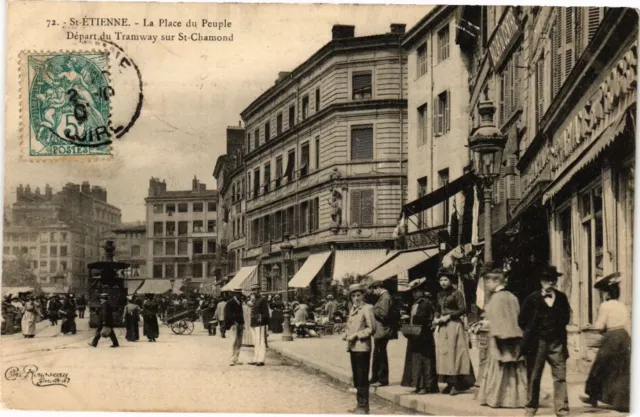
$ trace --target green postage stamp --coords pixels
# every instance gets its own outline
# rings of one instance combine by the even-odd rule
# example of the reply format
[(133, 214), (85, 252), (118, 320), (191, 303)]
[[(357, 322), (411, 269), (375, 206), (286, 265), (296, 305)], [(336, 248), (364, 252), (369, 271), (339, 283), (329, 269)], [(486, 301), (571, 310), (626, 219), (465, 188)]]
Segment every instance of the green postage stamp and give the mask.
[(28, 85), (22, 84), (22, 120), (23, 124), (22, 137), (23, 156), (33, 159), (56, 159), (60, 157), (87, 156), (110, 156), (113, 136), (110, 119), (111, 112), (110, 99), (112, 90), (109, 83), (109, 52), (73, 52), (71, 53), (25, 53), (22, 57), (21, 75)]

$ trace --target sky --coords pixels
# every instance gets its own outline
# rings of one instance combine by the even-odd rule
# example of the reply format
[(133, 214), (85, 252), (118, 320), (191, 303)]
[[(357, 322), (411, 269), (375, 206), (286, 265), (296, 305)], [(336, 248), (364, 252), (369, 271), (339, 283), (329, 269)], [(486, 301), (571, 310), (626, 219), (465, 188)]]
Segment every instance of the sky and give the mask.
[[(169, 17), (175, 20), (210, 18), (219, 20), (225, 18), (233, 22), (234, 43), (195, 43), (122, 41), (118, 43), (139, 67), (143, 82), (144, 101), (140, 116), (130, 131), (115, 143), (116, 155), (107, 161), (37, 163), (20, 160), (19, 131), (16, 121), (22, 116), (18, 100), (7, 100), (7, 142), (5, 154), (5, 205), (14, 203), (16, 186), (30, 184), (32, 189), (50, 184), (56, 192), (67, 182), (80, 183), (85, 180), (108, 189), (108, 201), (122, 209), (122, 221), (144, 220), (144, 201), (151, 176), (165, 179), (169, 189), (190, 189), (194, 175), (209, 188), (216, 188), (212, 173), (218, 156), (225, 153), (226, 126), (239, 124), (241, 112), (262, 93), (273, 85), (279, 71), (291, 71), (331, 40), (331, 29), (334, 24), (354, 24), (356, 37), (389, 32), (390, 23), (405, 23), (408, 31), (432, 6), (315, 5), (165, 4), (76, 4), (42, 4), (36, 9), (22, 10), (8, 9), (8, 56), (25, 49), (73, 48), (75, 44), (67, 39), (64, 29), (23, 32), (22, 21), (42, 21), (46, 18), (67, 21), (70, 16), (125, 16), (134, 21)], [(9, 65), (7, 72), (7, 96), (19, 94), (17, 90), (20, 67)], [(149, 33), (165, 33), (173, 30), (149, 29)], [(216, 34), (212, 31), (196, 30), (205, 34)]]

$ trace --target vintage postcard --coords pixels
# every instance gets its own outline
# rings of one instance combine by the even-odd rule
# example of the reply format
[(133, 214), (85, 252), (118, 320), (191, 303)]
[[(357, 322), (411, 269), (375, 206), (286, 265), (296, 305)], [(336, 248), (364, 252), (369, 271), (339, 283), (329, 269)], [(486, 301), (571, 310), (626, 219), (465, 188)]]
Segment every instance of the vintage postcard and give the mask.
[(7, 2), (5, 103), (0, 403), (5, 410), (94, 411), (531, 416), (625, 416), (640, 405), (631, 400), (631, 332), (638, 64), (638, 11), (629, 8), (588, 6), (158, 3), (11, 1)]

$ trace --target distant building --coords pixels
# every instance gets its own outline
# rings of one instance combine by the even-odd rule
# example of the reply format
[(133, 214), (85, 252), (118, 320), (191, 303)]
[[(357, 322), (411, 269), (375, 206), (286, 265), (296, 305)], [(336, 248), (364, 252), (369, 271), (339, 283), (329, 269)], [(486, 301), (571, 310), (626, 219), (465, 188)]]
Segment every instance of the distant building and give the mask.
[[(139, 222), (123, 223), (111, 231), (103, 235), (101, 247), (109, 240), (114, 241), (116, 249), (115, 256), (116, 261), (128, 263), (131, 265), (129, 269), (125, 270), (125, 278), (130, 279), (143, 279), (150, 278), (149, 272), (147, 266), (147, 243), (146, 226), (144, 221)], [(101, 255), (101, 260), (106, 260), (104, 252)]]
[(5, 219), (3, 255), (5, 261), (19, 255), (27, 256), (39, 283), (46, 292), (62, 292), (70, 289), (76, 292), (86, 292), (88, 287), (87, 264), (98, 259), (101, 253), (100, 247), (102, 234), (120, 225), (121, 219), (121, 210), (107, 202), (107, 191), (99, 186), (91, 186), (86, 180), (82, 185), (69, 183), (60, 191), (54, 194), (52, 189), (48, 184), (43, 195), (38, 187), (32, 192), (30, 185), (17, 187), (16, 200), (12, 207), (12, 217)]
[(147, 249), (146, 247), (147, 264), (150, 271), (150, 278), (181, 279), (189, 279), (197, 286), (203, 282), (215, 279), (215, 261), (217, 248), (218, 190), (209, 190), (194, 177), (191, 190), (168, 191), (165, 182), (155, 178), (150, 179), (148, 195), (145, 199), (146, 211)]

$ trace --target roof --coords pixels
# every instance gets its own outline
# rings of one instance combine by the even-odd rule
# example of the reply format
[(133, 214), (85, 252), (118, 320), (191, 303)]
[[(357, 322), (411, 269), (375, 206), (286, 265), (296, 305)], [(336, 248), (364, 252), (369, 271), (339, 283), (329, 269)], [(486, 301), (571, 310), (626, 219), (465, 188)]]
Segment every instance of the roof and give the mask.
[(149, 196), (145, 198), (145, 201), (157, 201), (171, 199), (200, 199), (208, 197), (218, 197), (218, 190), (195, 191), (187, 190), (182, 190), (180, 191), (166, 191), (159, 195)]
[(404, 49), (410, 49), (414, 44), (422, 39), (424, 35), (436, 25), (444, 18), (454, 11), (457, 6), (444, 6), (440, 5), (435, 7), (428, 13), (417, 23), (407, 31), (402, 41), (402, 45)]
[(146, 232), (146, 225), (143, 223), (135, 222), (131, 222), (129, 223), (123, 223), (118, 227), (114, 228), (113, 231), (115, 233), (140, 232)]

